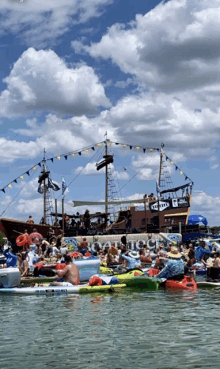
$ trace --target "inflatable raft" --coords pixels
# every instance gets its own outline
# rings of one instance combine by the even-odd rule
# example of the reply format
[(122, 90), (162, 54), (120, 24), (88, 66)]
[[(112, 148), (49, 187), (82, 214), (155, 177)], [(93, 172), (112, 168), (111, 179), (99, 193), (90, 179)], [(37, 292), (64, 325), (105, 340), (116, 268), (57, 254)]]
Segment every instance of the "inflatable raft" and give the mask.
[(163, 280), (158, 278), (152, 278), (148, 276), (146, 276), (144, 272), (140, 270), (136, 269), (138, 270), (133, 270), (123, 274), (118, 274), (114, 276), (119, 280), (119, 283), (125, 283), (128, 287), (145, 289), (150, 290), (157, 290), (162, 282), (163, 282)]
[(31, 287), (26, 287), (4, 288), (0, 288), (0, 294), (21, 295), (33, 295), (37, 296), (42, 295), (52, 296), (57, 295), (80, 294), (88, 294), (98, 292), (103, 292), (112, 293), (118, 291), (127, 287), (126, 284), (119, 284), (115, 285), (92, 286), (85, 285), (81, 285), (68, 287), (58, 286), (53, 286)]

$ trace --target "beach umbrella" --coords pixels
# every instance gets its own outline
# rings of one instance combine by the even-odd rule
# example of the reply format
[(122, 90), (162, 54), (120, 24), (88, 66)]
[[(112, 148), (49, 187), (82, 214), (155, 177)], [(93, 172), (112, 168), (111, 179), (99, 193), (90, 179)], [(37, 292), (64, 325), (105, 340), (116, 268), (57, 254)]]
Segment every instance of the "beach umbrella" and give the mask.
[(32, 246), (33, 245), (39, 242), (40, 239), (43, 239), (43, 237), (40, 233), (36, 232), (32, 232), (29, 237), (30, 238), (30, 242)]
[(200, 215), (190, 215), (188, 219), (188, 225), (198, 225), (196, 224), (201, 225), (199, 224), (207, 226), (208, 222), (206, 218), (204, 216)]

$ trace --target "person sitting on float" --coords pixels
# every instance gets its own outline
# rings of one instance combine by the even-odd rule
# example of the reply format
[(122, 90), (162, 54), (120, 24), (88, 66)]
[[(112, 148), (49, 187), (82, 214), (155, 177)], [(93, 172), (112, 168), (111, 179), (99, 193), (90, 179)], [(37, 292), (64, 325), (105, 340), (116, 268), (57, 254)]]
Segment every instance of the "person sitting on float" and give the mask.
[(106, 249), (102, 249), (102, 251), (101, 249), (99, 253), (101, 261), (101, 265), (106, 265), (106, 258), (108, 251)]
[(29, 248), (29, 250), (26, 254), (26, 260), (27, 260), (30, 273), (32, 273), (34, 270), (34, 266), (35, 268), (34, 264), (36, 264), (38, 262), (39, 258), (39, 256), (34, 247), (36, 245), (30, 245)]
[(98, 245), (95, 246), (95, 250), (97, 253), (97, 257), (100, 259), (102, 259), (103, 251), (103, 249)]
[(64, 237), (63, 231), (61, 230), (59, 230), (59, 233), (56, 237), (56, 245), (57, 247), (61, 246), (62, 242), (63, 242), (62, 238)]
[(159, 278), (163, 278), (175, 280), (182, 280), (184, 276), (184, 263), (182, 259), (182, 256), (177, 247), (173, 246), (172, 245), (170, 252), (167, 253), (167, 257), (168, 259), (166, 264), (156, 277)]
[(48, 232), (47, 233), (46, 239), (50, 244), (55, 236), (55, 230), (51, 227), (50, 227)]
[(60, 252), (62, 256), (63, 256), (67, 254), (68, 254), (68, 247), (66, 243), (64, 242), (61, 243)]
[(4, 244), (3, 250), (3, 254), (6, 258), (6, 264), (7, 268), (10, 267), (16, 267), (17, 263), (17, 256), (15, 255), (11, 252), (10, 251), (10, 247), (7, 243), (5, 246)]
[(190, 249), (188, 254), (188, 258), (187, 267), (188, 265), (189, 269), (193, 269), (194, 268), (193, 266), (196, 262), (195, 253), (193, 249)]
[(54, 238), (51, 243), (52, 251), (53, 252), (51, 252), (53, 256), (58, 254), (59, 252), (59, 248), (57, 248), (56, 243), (56, 238)]
[(211, 245), (206, 244), (206, 242), (202, 240), (201, 240), (195, 250), (195, 256), (197, 261), (200, 261), (201, 259), (204, 255), (205, 254), (209, 254), (207, 255), (211, 254), (212, 250), (212, 249)]
[(165, 265), (165, 260), (167, 260), (163, 257), (161, 257), (157, 255), (153, 261), (152, 260), (151, 268), (156, 269), (162, 270)]
[(119, 261), (116, 260), (116, 256), (118, 252), (117, 248), (116, 248), (113, 246), (111, 246), (108, 250), (106, 257), (106, 262), (108, 267), (109, 267), (120, 264)]
[(41, 239), (40, 237), (39, 241), (39, 245), (41, 249), (41, 254), (44, 255), (45, 255), (47, 250), (50, 246), (50, 243), (44, 239)]
[(179, 246), (181, 254), (183, 255), (187, 255), (188, 253), (188, 249), (182, 244), (180, 244), (180, 248)]
[(19, 269), (21, 273), (21, 277), (25, 277), (27, 276), (29, 272), (29, 268), (28, 261), (26, 259), (26, 254), (27, 253), (23, 252), (19, 254), (17, 254), (18, 258), (18, 262), (17, 266)]
[(121, 254), (122, 259), (126, 261), (128, 264), (127, 263), (127, 268), (130, 270), (136, 269), (140, 269), (141, 268), (141, 264), (139, 252), (135, 251), (126, 251), (126, 252)]
[(150, 264), (152, 263), (152, 259), (151, 258), (149, 253), (149, 255), (145, 255), (145, 250), (143, 249), (141, 249), (139, 250), (140, 258), (141, 263), (146, 264)]
[(69, 286), (78, 285), (80, 281), (79, 275), (79, 271), (77, 267), (72, 261), (71, 257), (68, 255), (66, 255), (64, 256), (66, 265), (64, 269), (59, 271), (56, 271), (57, 275), (61, 278), (64, 279), (64, 282), (56, 281), (51, 283), (50, 285), (53, 286), (53, 285), (58, 286), (64, 286), (68, 287)]
[(159, 257), (166, 257), (167, 253), (165, 250), (163, 245), (161, 245), (160, 244), (159, 249), (157, 253)]
[(43, 256), (41, 256), (38, 262), (34, 265), (35, 267), (33, 273), (33, 274), (35, 277), (39, 277), (39, 275), (49, 277), (53, 277), (57, 274), (56, 273), (52, 268), (52, 266), (50, 267), (46, 265), (46, 262)]
[(78, 247), (79, 252), (83, 254), (84, 255), (88, 250), (88, 243), (86, 237), (84, 237), (82, 241)]
[(203, 255), (202, 259), (201, 260), (202, 263), (207, 267), (213, 267), (214, 257), (215, 257), (214, 253), (212, 253), (208, 255), (207, 254)]
[(217, 252), (214, 259), (213, 263), (213, 267), (216, 268), (220, 268), (220, 252)]

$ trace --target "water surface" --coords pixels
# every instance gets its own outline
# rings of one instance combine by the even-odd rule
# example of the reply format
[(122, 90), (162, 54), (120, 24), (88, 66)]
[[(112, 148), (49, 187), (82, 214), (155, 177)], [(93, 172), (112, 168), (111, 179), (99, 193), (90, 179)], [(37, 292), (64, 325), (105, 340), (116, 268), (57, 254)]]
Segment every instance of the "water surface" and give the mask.
[(36, 369), (51, 368), (92, 368), (96, 369), (145, 368), (169, 369), (174, 368), (219, 368), (220, 358), (219, 350), (220, 344), (220, 332), (219, 328), (220, 310), (220, 290), (200, 290), (196, 291), (181, 291), (173, 292), (161, 291), (137, 293), (127, 293), (110, 295), (60, 296), (0, 296), (1, 322), (1, 343), (0, 368), (32, 368)]

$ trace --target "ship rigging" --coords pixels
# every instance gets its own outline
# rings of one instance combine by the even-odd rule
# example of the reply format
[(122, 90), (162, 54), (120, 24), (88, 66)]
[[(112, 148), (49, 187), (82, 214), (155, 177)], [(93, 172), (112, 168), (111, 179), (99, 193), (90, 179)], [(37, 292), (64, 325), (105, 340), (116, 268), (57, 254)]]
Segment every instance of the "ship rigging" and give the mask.
[[(172, 229), (180, 223), (186, 225), (188, 219), (193, 182), (167, 155), (164, 151), (164, 146), (162, 143), (160, 148), (153, 148), (137, 146), (123, 143), (113, 142), (105, 136), (105, 140), (101, 142), (76, 151), (63, 154), (50, 158), (46, 158), (45, 151), (42, 161), (35, 165), (8, 184), (0, 190), (5, 193), (7, 188), (11, 188), (13, 183), (16, 183), (26, 175), (30, 178), (30, 173), (36, 170), (36, 167), (41, 167), (41, 173), (38, 180), (38, 192), (43, 194), (43, 209), (42, 226), (48, 227), (48, 221), (50, 216), (55, 216), (55, 227), (58, 224), (57, 217), (62, 216), (62, 227), (65, 233), (66, 231), (64, 216), (64, 195), (62, 199), (62, 213), (58, 213), (57, 208), (57, 199), (55, 199), (54, 211), (51, 211), (51, 204), (48, 197), (50, 189), (59, 192), (60, 188), (51, 178), (47, 165), (49, 161), (52, 163), (56, 160), (66, 159), (69, 157), (81, 156), (83, 152), (87, 153), (91, 150), (96, 152), (96, 148), (104, 148), (103, 157), (97, 162), (96, 167), (97, 171), (105, 167), (105, 201), (86, 201), (72, 200), (72, 207), (78, 207), (83, 205), (90, 206), (97, 205), (106, 207), (104, 213), (98, 213), (90, 215), (91, 218), (98, 218), (103, 220), (101, 229), (99, 226), (99, 232), (103, 232), (122, 233), (129, 230), (130, 231), (134, 230), (137, 232), (163, 232), (168, 227)], [(119, 146), (144, 153), (149, 152), (157, 152), (160, 154), (159, 171), (159, 176), (157, 182), (157, 196), (149, 197), (145, 194), (142, 198), (136, 199), (119, 199), (116, 195), (116, 191), (112, 191), (113, 186), (111, 172), (112, 166), (114, 162), (114, 154), (111, 149), (112, 145)], [(167, 163), (174, 167), (185, 178), (186, 184), (174, 187), (171, 180), (171, 171), (167, 168)], [(112, 219), (110, 210), (112, 206), (124, 205), (130, 204), (128, 211), (121, 208), (116, 216)], [(6, 218), (1, 218), (1, 222), (6, 229)], [(80, 218), (79, 214), (69, 216), (73, 218)], [(142, 204), (143, 209), (136, 209), (138, 204)], [(137, 175), (138, 171), (135, 175), (129, 179), (128, 183)], [(95, 233), (97, 230), (86, 230)], [(12, 219), (9, 223), (14, 227)], [(180, 190), (182, 195), (177, 195)]]

